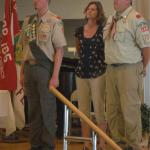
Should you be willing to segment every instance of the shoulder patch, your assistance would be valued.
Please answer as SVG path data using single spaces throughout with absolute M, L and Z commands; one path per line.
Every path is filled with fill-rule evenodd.
M 142 18 L 143 17 L 139 14 L 137 14 L 136 17 L 138 19 Z
M 61 20 L 62 19 L 61 16 L 56 16 L 57 19 Z
M 141 26 L 141 32 L 145 32 L 149 31 L 149 29 L 147 25 L 145 24 Z

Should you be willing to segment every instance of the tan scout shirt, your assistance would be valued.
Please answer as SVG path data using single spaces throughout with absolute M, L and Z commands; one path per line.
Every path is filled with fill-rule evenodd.
M 126 11 L 121 14 L 121 19 L 116 22 L 116 31 L 114 36 L 112 37 L 108 36 L 110 37 L 107 38 L 109 31 L 110 33 L 113 17 L 114 16 L 111 16 L 109 17 L 105 27 L 104 30 L 105 50 L 105 62 L 108 64 L 127 63 L 136 63 L 142 60 L 141 49 L 145 47 L 150 47 L 150 32 L 147 23 L 141 15 L 137 12 L 130 6 L 130 7 L 125 10 Z
M 64 36 L 63 28 L 63 24 L 61 20 L 54 14 L 52 12 L 48 11 L 45 15 L 38 19 L 37 16 L 35 17 L 33 21 L 37 22 L 36 31 L 36 42 L 37 44 L 41 49 L 52 62 L 54 60 L 55 48 L 63 47 L 66 46 L 66 40 Z M 28 24 L 29 18 L 30 17 L 26 17 L 23 24 L 21 37 L 20 38 L 20 42 L 22 43 L 23 47 L 23 56 L 24 54 L 23 61 L 35 59 L 32 53 L 31 52 L 29 45 L 28 46 L 29 39 L 26 33 L 26 28 Z

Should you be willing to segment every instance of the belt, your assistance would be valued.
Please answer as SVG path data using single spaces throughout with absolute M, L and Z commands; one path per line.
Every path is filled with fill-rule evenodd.
M 27 60 L 24 62 L 32 65 L 38 64 L 38 61 L 33 59 L 29 60 Z
M 125 65 L 127 65 L 127 63 L 118 63 L 116 64 L 110 64 L 110 66 L 117 67 Z

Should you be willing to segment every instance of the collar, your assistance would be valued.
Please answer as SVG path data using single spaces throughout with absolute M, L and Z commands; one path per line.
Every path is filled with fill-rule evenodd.
M 133 9 L 132 5 L 131 7 L 130 5 L 124 12 L 117 16 L 117 12 L 114 12 L 113 18 L 118 20 L 122 19 L 126 20 L 127 17 Z
M 40 16 L 40 20 L 43 22 L 46 22 L 47 20 L 47 15 L 48 15 L 50 11 L 48 10 L 41 18 Z
M 122 18 L 126 19 L 127 17 L 133 9 L 132 5 L 131 7 L 130 5 L 121 15 Z
M 36 14 L 36 17 L 34 19 L 35 21 L 40 22 L 46 22 L 47 21 L 47 17 L 50 11 L 48 10 L 42 17 L 38 17 Z

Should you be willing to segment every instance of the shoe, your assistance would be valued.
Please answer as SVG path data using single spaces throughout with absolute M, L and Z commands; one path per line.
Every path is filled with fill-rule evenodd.
M 14 134 L 12 134 L 8 136 L 2 137 L 1 142 L 6 143 L 22 143 L 23 142 L 19 137 Z

